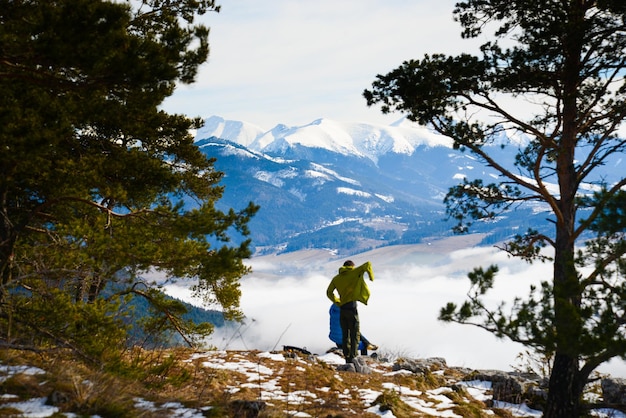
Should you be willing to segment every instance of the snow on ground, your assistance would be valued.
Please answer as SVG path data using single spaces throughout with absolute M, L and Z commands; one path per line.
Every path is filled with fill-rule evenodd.
M 36 367 L 24 366 L 9 366 L 0 364 L 0 383 L 5 381 L 9 378 L 17 374 L 32 375 L 44 374 L 45 371 Z
M 287 394 L 282 391 L 278 382 L 280 378 L 271 369 L 249 359 L 242 355 L 229 355 L 230 360 L 224 360 L 228 355 L 226 351 L 215 351 L 195 355 L 195 359 L 202 358 L 204 366 L 216 369 L 236 370 L 248 377 L 248 384 L 234 386 L 229 389 L 234 393 L 245 387 L 260 389 L 259 397 L 265 400 L 282 400 L 295 407 L 300 406 L 304 403 L 314 402 L 319 398 L 316 392 L 325 393 L 330 391 L 331 387 L 319 387 L 312 391 L 295 391 Z M 393 383 L 385 383 L 382 388 L 392 390 L 400 394 L 401 400 L 418 412 L 437 417 L 459 418 L 462 416 L 455 414 L 452 410 L 456 404 L 444 394 L 453 391 L 448 386 L 424 392 L 416 390 Z M 381 411 L 379 406 L 373 404 L 382 392 L 367 388 L 362 388 L 358 390 L 365 411 L 389 418 L 395 417 L 390 410 Z M 469 393 L 476 399 L 480 400 L 489 399 L 487 393 L 490 389 L 490 385 L 485 382 L 465 382 Z M 390 377 L 396 374 L 411 373 L 404 370 L 389 372 L 390 364 L 371 362 L 367 363 L 374 373 L 383 373 Z M 502 404 L 501 408 L 510 410 L 517 417 L 529 417 L 540 416 L 539 411 L 524 410 L 522 406 Z M 315 357 L 318 361 L 334 366 L 345 364 L 344 358 L 332 352 Z M 260 352 L 257 357 L 271 359 L 275 361 L 285 361 L 283 354 Z M 296 411 L 291 416 L 305 417 L 310 416 L 305 413 Z M 341 373 L 352 373 L 350 372 L 339 372 L 336 376 L 341 381 Z M 348 398 L 349 393 L 339 395 Z
M 342 357 L 332 352 L 304 359 L 297 357 L 287 357 L 281 352 L 232 352 L 220 350 L 194 354 L 188 361 L 200 361 L 203 367 L 219 370 L 235 371 L 243 375 L 246 380 L 244 384 L 236 383 L 227 389 L 233 394 L 247 387 L 258 392 L 259 398 L 267 402 L 281 401 L 287 404 L 289 409 L 284 412 L 293 417 L 311 417 L 300 409 L 303 405 L 323 402 L 321 398 L 332 390 L 328 385 L 307 390 L 294 390 L 288 393 L 284 392 L 280 383 L 284 369 L 280 367 L 269 367 L 262 364 L 265 359 L 278 364 L 288 361 L 296 361 L 296 370 L 306 371 L 305 367 L 316 361 L 335 367 L 345 363 Z M 453 412 L 455 404 L 445 394 L 454 390 L 446 386 L 422 392 L 396 383 L 385 382 L 380 389 L 397 392 L 403 402 L 418 412 L 435 417 L 455 418 L 461 417 Z M 56 416 L 77 417 L 72 413 L 60 413 L 57 407 L 46 405 L 46 398 L 36 398 L 24 401 L 12 401 L 17 395 L 5 394 L 0 397 L 4 407 L 12 407 L 22 412 L 20 416 L 31 418 Z M 135 402 L 135 406 L 146 411 L 166 412 L 170 418 L 202 418 L 210 406 L 198 409 L 187 408 L 176 402 L 157 405 L 149 401 L 137 398 Z M 366 387 L 357 389 L 364 410 L 386 418 L 393 418 L 394 414 L 388 410 L 382 411 L 374 402 L 382 392 Z M 448 382 L 465 387 L 468 395 L 477 400 L 486 401 L 490 399 L 491 383 L 482 381 Z M 528 408 L 525 404 L 517 405 L 496 401 L 494 406 L 510 411 L 514 417 L 541 417 L 541 412 Z M 0 382 L 16 374 L 44 374 L 43 370 L 33 367 L 0 365 Z M 409 373 L 407 370 L 392 371 L 392 364 L 378 361 L 368 358 L 367 364 L 374 373 L 379 373 L 387 377 Z M 626 414 L 613 410 L 593 411 L 596 417 L 626 418 Z M 340 381 L 345 374 L 354 372 L 336 371 L 335 378 Z M 350 392 L 338 394 L 338 399 L 351 397 Z
M 20 411 L 22 417 L 36 418 L 43 417 L 49 417 L 58 413 L 58 408 L 53 406 L 46 405 L 46 398 L 35 398 L 18 402 L 11 402 L 3 404 L 3 407 L 16 409 Z

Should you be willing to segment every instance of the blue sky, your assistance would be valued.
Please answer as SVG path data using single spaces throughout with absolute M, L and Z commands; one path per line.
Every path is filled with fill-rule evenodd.
M 453 21 L 452 13 L 456 0 L 270 0 L 218 0 L 222 7 L 221 13 L 210 13 L 202 19 L 211 28 L 209 61 L 201 68 L 196 84 L 180 87 L 164 104 L 163 108 L 169 112 L 205 117 L 217 115 L 227 119 L 242 120 L 269 130 L 279 123 L 290 125 L 305 125 L 319 118 L 347 121 L 390 124 L 403 115 L 383 115 L 378 108 L 368 108 L 362 96 L 363 90 L 370 87 L 377 74 L 385 74 L 398 66 L 405 60 L 422 58 L 425 53 L 440 53 L 454 54 L 471 51 L 480 42 L 461 40 L 459 24 Z

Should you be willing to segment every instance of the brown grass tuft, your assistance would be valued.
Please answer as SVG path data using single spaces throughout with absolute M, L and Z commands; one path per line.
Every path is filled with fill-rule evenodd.
M 121 362 L 103 367 L 90 366 L 63 352 L 45 353 L 30 353 L 4 352 L 0 354 L 0 363 L 7 364 L 22 362 L 43 369 L 46 374 L 30 375 L 17 374 L 2 383 L 2 392 L 15 394 L 24 399 L 31 397 L 46 397 L 62 412 L 109 417 L 123 417 L 158 418 L 172 415 L 172 405 L 197 411 L 208 417 L 233 417 L 280 418 L 299 413 L 322 418 L 356 417 L 375 418 L 376 414 L 366 412 L 369 408 L 377 406 L 392 411 L 396 417 L 425 416 L 405 402 L 408 393 L 432 404 L 427 391 L 444 386 L 450 386 L 464 376 L 460 371 L 453 369 L 434 370 L 423 373 L 393 372 L 390 364 L 366 357 L 366 362 L 373 372 L 369 374 L 341 371 L 315 357 L 302 354 L 282 357 L 279 352 L 270 355 L 256 351 L 213 351 L 199 352 L 187 349 L 161 350 L 150 351 L 136 349 L 126 352 Z M 482 403 L 474 400 L 466 393 L 453 392 L 448 395 L 455 403 L 453 412 L 464 417 L 486 417 L 489 409 Z M 0 403 L 0 416 L 10 416 L 9 412 L 2 411 Z

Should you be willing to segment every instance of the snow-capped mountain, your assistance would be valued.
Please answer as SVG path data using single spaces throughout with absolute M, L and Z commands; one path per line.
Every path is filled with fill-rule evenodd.
M 265 133 L 263 129 L 255 125 L 244 122 L 225 120 L 218 116 L 212 116 L 204 121 L 204 126 L 196 132 L 196 138 L 207 138 L 214 137 L 228 140 L 242 145 L 247 147 L 259 136 Z
M 268 130 L 243 122 L 226 120 L 216 116 L 206 119 L 206 125 L 196 133 L 196 143 L 208 156 L 217 158 L 216 169 L 225 173 L 222 183 L 225 187 L 223 198 L 218 202 L 221 208 L 241 209 L 251 201 L 262 207 L 250 223 L 253 245 L 258 252 L 290 251 L 305 248 L 326 248 L 347 253 L 393 244 L 417 243 L 429 239 L 451 235 L 452 222 L 447 221 L 443 199 L 450 187 L 456 185 L 465 177 L 492 182 L 498 177 L 496 171 L 484 165 L 470 154 L 454 150 L 449 139 L 435 134 L 406 120 L 402 120 L 390 126 L 342 122 L 320 119 L 303 126 L 289 127 L 282 124 Z M 546 208 L 539 205 L 514 209 L 492 223 L 475 223 L 474 232 L 484 232 L 488 242 L 495 242 L 528 229 L 546 227 Z M 502 164 L 513 168 L 515 148 L 494 146 L 493 152 Z
M 205 121 L 205 126 L 197 132 L 196 139 L 215 137 L 234 142 L 255 151 L 270 154 L 283 154 L 289 149 L 296 147 L 303 147 L 324 150 L 343 155 L 365 157 L 376 163 L 381 155 L 391 153 L 412 155 L 419 146 L 438 146 L 451 147 L 451 140 L 429 131 L 425 128 L 405 119 L 400 120 L 394 124 L 389 126 L 350 122 L 341 122 L 325 119 L 319 119 L 309 124 L 302 126 L 290 127 L 280 124 L 267 132 L 257 126 L 243 122 L 225 120 L 217 116 L 212 116 Z

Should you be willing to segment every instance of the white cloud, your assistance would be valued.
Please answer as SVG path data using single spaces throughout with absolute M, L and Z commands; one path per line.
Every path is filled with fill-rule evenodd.
M 384 352 L 415 357 L 444 357 L 450 366 L 461 366 L 482 369 L 510 370 L 510 366 L 518 364 L 517 355 L 525 351 L 524 346 L 505 340 L 498 340 L 491 334 L 473 326 L 443 323 L 437 320 L 439 310 L 448 302 L 463 303 L 469 288 L 468 272 L 480 265 L 485 267 L 493 263 L 498 264 L 500 272 L 487 301 L 491 306 L 528 294 L 529 286 L 550 278 L 552 265 L 537 263 L 528 265 L 492 248 L 473 248 L 445 251 L 434 242 L 432 246 L 424 245 L 389 247 L 352 257 L 356 264 L 372 261 L 376 280 L 368 283 L 372 293 L 368 306 L 359 305 L 362 332 Z M 330 253 L 321 250 L 255 258 L 251 262 L 254 272 L 243 279 L 241 306 L 248 318 L 245 324 L 236 329 L 221 329 L 211 338 L 211 343 L 221 349 L 252 349 L 267 350 L 280 349 L 284 344 L 305 347 L 316 354 L 322 354 L 334 344 L 328 339 L 329 323 L 328 311 L 330 303 L 325 294 L 328 283 L 344 260 L 338 260 Z M 617 360 L 603 366 L 600 370 L 615 376 L 626 376 L 626 366 L 623 361 Z
M 478 42 L 460 40 L 460 26 L 451 19 L 455 0 L 387 1 L 360 0 L 300 2 L 281 0 L 263 3 L 253 0 L 221 0 L 221 13 L 209 13 L 203 19 L 211 29 L 209 62 L 202 67 L 196 84 L 179 88 L 173 97 L 166 101 L 165 108 L 169 111 L 205 117 L 219 115 L 231 119 L 248 121 L 269 129 L 278 123 L 300 126 L 320 117 L 339 120 L 377 122 L 389 124 L 399 119 L 400 115 L 382 115 L 379 109 L 367 107 L 361 95 L 363 90 L 370 87 L 377 74 L 385 74 L 409 59 L 420 58 L 426 53 L 457 53 L 470 51 Z

